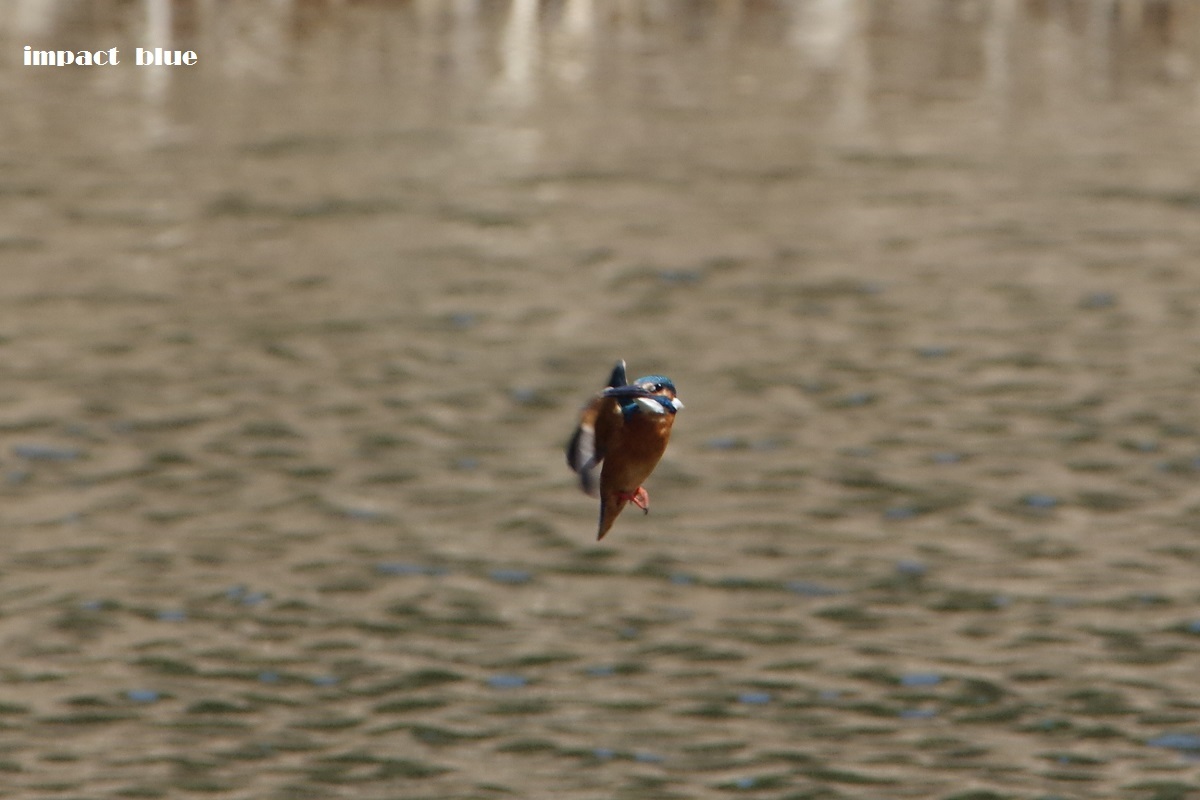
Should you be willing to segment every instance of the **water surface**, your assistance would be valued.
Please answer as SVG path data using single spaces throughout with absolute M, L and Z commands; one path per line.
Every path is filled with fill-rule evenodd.
M 1187 2 L 749 2 L 149 3 L 8 3 L 0 40 L 0 410 L 0 721 L 10 734 L 0 758 L 7 797 L 709 797 L 1182 797 L 1195 792 L 1196 743 L 1198 390 L 1198 12 Z M 623 516 L 602 546 L 594 545 L 595 505 L 576 490 L 560 454 L 578 407 L 619 357 L 637 374 L 669 373 L 686 403 L 669 453 L 649 483 L 653 513 Z M 196 68 L 22 68 L 23 45 L 47 49 L 155 46 L 196 50 Z

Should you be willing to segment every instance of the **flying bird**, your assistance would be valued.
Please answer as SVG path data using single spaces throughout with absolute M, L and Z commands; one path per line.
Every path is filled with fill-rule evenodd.
M 631 502 L 648 514 L 649 497 L 642 484 L 656 467 L 667 446 L 676 412 L 684 407 L 671 380 L 663 375 L 646 376 L 627 384 L 625 362 L 621 359 L 613 368 L 607 388 L 600 392 L 584 407 L 579 424 L 566 448 L 567 463 L 579 475 L 581 487 L 586 494 L 600 497 L 600 513 L 597 540 L 603 539 L 624 507 Z

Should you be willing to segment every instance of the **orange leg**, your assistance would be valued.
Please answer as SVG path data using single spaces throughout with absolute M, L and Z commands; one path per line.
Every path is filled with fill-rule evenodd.
M 643 487 L 639 486 L 637 490 L 632 494 L 626 493 L 622 493 L 618 494 L 619 499 L 625 500 L 631 502 L 638 507 L 642 509 L 645 514 L 649 513 L 648 505 L 649 501 L 648 493 Z

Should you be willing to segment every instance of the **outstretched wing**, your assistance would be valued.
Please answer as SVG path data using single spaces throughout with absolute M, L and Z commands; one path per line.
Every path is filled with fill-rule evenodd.
M 614 425 L 621 424 L 621 415 L 616 401 L 599 395 L 582 412 L 580 423 L 566 447 L 567 464 L 579 475 L 581 489 L 590 496 L 598 496 L 600 470 Z
M 613 389 L 627 386 L 626 368 L 624 360 L 618 360 L 614 366 L 606 390 L 591 400 L 582 412 L 580 422 L 566 448 L 567 464 L 579 475 L 581 488 L 587 495 L 598 496 L 600 469 L 611 434 L 614 425 L 620 424 L 620 416 L 616 400 L 607 396 L 607 392 Z
M 567 462 L 571 469 L 579 474 L 581 489 L 587 494 L 595 496 L 598 490 L 598 478 L 600 458 L 596 455 L 594 424 L 587 421 L 585 413 L 585 418 L 576 429 L 569 442 L 566 449 Z

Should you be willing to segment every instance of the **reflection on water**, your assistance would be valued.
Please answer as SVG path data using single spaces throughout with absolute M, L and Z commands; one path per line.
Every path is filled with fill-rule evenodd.
M 1177 164 L 1196 162 L 1200 60 L 1200 7 L 1185 0 L 975 0 L 713 2 L 560 0 L 344 3 L 284 1 L 266 4 L 155 0 L 85 3 L 9 0 L 0 35 L 5 53 L 23 48 L 122 48 L 125 63 L 115 68 L 26 68 L 10 56 L 0 67 L 0 156 L 17 167 L 9 180 L 25 187 L 47 185 L 69 205 L 129 207 L 162 225 L 183 224 L 215 209 L 260 206 L 411 208 L 482 205 L 493 220 L 507 219 L 517 205 L 571 212 L 560 184 L 513 186 L 512 178 L 640 176 L 651 193 L 699 179 L 715 181 L 706 188 L 667 192 L 673 199 L 706 197 L 705 207 L 677 210 L 719 250 L 751 236 L 786 251 L 805 233 L 779 234 L 795 218 L 819 232 L 871 229 L 861 193 L 886 175 L 848 184 L 838 173 L 876 157 L 971 162 L 977 170 L 919 190 L 958 211 L 995 200 L 995 183 L 1021 177 L 1035 187 L 1054 179 L 1183 192 Z M 11 208 L 10 236 L 49 236 L 63 220 L 45 203 Z M 131 62 L 136 46 L 195 49 L 201 62 L 194 68 L 137 68 Z M 503 242 L 493 235 L 485 246 L 527 259 L 537 239 Z M 724 180 L 734 174 L 787 188 L 782 198 Z M 661 222 L 642 209 L 628 225 L 645 235 Z M 598 203 L 629 202 L 627 192 L 596 192 Z M 381 230 L 379 241 L 423 240 Z M 703 220 L 705 212 L 729 224 L 727 232 Z M 198 233 L 173 230 L 162 235 L 184 240 Z M 597 228 L 595 238 L 625 235 Z
M 563 128 L 572 118 L 597 131 L 590 145 L 616 134 L 618 118 L 632 139 L 653 135 L 651 119 L 665 115 L 732 115 L 751 125 L 788 120 L 803 125 L 807 141 L 828 145 L 893 143 L 913 125 L 955 125 L 950 116 L 973 117 L 972 136 L 1006 137 L 1043 115 L 1086 129 L 1089 114 L 1105 104 L 1122 104 L 1132 116 L 1163 100 L 1188 115 L 1196 104 L 1200 49 L 1200 11 L 1194 3 L 1163 0 L 1010 0 L 875 2 L 868 0 L 778 0 L 774 2 L 542 2 L 538 0 L 368 3 L 278 2 L 270 5 L 152 0 L 128 4 L 11 0 L 1 36 L 10 55 L 27 43 L 46 48 L 122 46 L 128 67 L 133 46 L 187 47 L 201 53 L 201 70 L 143 70 L 140 96 L 122 97 L 135 80 L 100 70 L 33 76 L 6 58 L 2 79 L 26 118 L 48 113 L 46 86 L 69 87 L 78 103 L 91 91 L 99 103 L 121 103 L 122 116 L 152 117 L 165 105 L 171 123 L 206 137 L 214 123 L 237 132 L 274 115 L 289 115 L 301 102 L 349 128 L 400 122 L 491 124 L 511 130 Z M 537 137 L 498 134 L 493 143 L 523 163 L 538 149 Z M 89 137 L 128 136 L 128 126 L 89 125 Z M 148 125 L 149 144 L 162 139 L 164 129 Z

